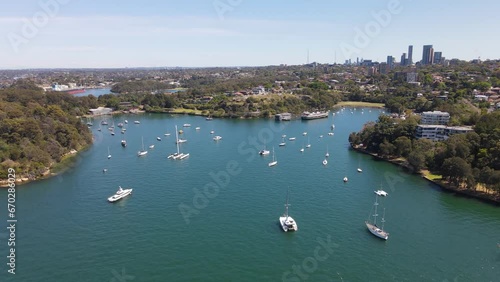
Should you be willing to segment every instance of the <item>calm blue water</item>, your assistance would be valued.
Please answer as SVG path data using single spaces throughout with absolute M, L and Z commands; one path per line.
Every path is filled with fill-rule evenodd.
M 0 211 L 0 253 L 3 258 L 0 281 L 391 281 L 497 281 L 500 274 L 500 214 L 497 207 L 444 193 L 419 177 L 405 174 L 397 167 L 349 150 L 347 138 L 350 132 L 360 130 L 365 122 L 377 119 L 380 111 L 371 109 L 346 110 L 326 119 L 303 122 L 299 120 L 281 123 L 265 120 L 240 120 L 218 119 L 207 121 L 202 117 L 154 114 L 114 116 L 115 125 L 127 118 L 126 134 L 110 135 L 108 130 L 97 131 L 99 119 L 94 120 L 95 144 L 85 152 L 81 152 L 74 167 L 57 177 L 21 186 L 17 191 L 17 275 L 6 274 L 7 251 L 6 210 L 4 203 Z M 375 199 L 374 191 L 382 187 L 390 194 L 380 202 L 385 207 L 389 240 L 383 241 L 371 235 L 364 225 Z M 287 189 L 290 196 L 290 213 L 298 223 L 298 233 L 283 233 L 278 225 L 278 218 L 283 212 Z M 167 159 L 168 154 L 175 152 L 175 125 L 184 130 L 181 151 L 190 153 L 190 158 L 180 161 Z M 134 188 L 132 196 L 114 204 L 105 201 L 119 186 Z M 274 151 L 279 165 L 268 168 L 272 156 L 261 157 L 256 153 L 264 147 Z M 143 137 L 145 146 L 156 145 L 145 157 L 136 157 Z M 284 147 L 278 147 L 283 134 L 298 138 Z M 321 165 L 328 147 L 330 155 L 328 166 Z M 0 202 L 7 203 L 7 190 L 1 189 Z M 224 138 L 214 143 L 210 130 Z M 299 149 L 309 142 L 312 147 L 301 154 Z M 122 138 L 128 140 L 126 149 L 119 146 Z M 334 136 L 328 136 L 331 124 L 335 124 Z M 344 175 L 350 179 L 346 184 L 342 180 Z M 190 123 L 192 127 L 182 128 L 184 123 Z M 108 147 L 113 158 L 108 160 Z M 359 165 L 364 173 L 356 173 Z

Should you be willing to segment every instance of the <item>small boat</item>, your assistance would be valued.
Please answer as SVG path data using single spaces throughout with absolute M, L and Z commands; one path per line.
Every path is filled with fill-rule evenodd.
M 188 141 L 185 139 L 179 139 L 176 141 L 177 144 L 182 143 L 184 143 Z
M 111 135 L 114 136 L 116 134 L 112 131 L 111 130 Z
M 286 135 L 282 135 L 282 138 L 286 138 Z
M 311 146 L 309 139 L 308 140 L 308 145 L 307 143 L 306 148 L 310 148 Z
M 384 232 L 384 228 L 385 218 L 384 220 L 385 214 L 385 208 L 384 210 L 384 214 L 381 221 L 383 226 L 379 228 L 377 225 L 377 219 L 378 213 L 377 215 L 378 200 L 378 196 L 377 194 L 376 199 L 374 205 L 374 214 L 372 215 L 374 219 L 372 224 L 368 221 L 370 220 L 365 221 L 366 226 L 370 232 L 371 233 L 377 237 L 386 240 L 388 239 L 389 233 L 385 231 Z
M 103 168 L 103 173 L 106 173 L 107 171 L 106 167 L 104 170 Z
M 325 156 L 325 158 L 328 158 L 330 155 L 328 151 L 328 147 L 327 145 L 327 150 Z
M 156 140 L 161 141 L 161 138 L 159 137 L 156 138 L 158 139 Z
M 127 124 L 128 124 L 128 120 L 124 120 L 124 123 Z
M 259 152 L 260 155 L 269 155 L 270 153 L 270 151 L 265 149 L 261 150 Z
M 357 168 L 357 170 L 360 174 L 362 171 L 362 169 L 361 168 Z
M 304 148 L 302 148 L 301 147 L 300 152 L 304 152 Z
M 134 120 L 134 124 L 140 124 L 140 121 L 136 120 L 135 122 Z
M 322 163 L 325 167 L 328 163 L 327 159 L 324 159 L 322 162 Z
M 139 156 L 143 156 L 147 154 L 149 152 L 144 149 L 144 145 L 143 138 L 142 139 L 142 150 L 140 151 L 138 151 L 137 155 Z
M 307 132 L 303 132 L 303 136 L 306 136 L 307 134 Z
M 98 131 L 101 131 L 101 127 L 100 128 L 99 126 Z
M 212 139 L 215 141 L 218 141 L 222 139 L 222 137 L 220 136 L 216 136 Z
M 150 145 L 149 148 L 152 149 L 156 146 L 154 145 Z
M 331 126 L 331 130 L 335 129 L 335 125 L 333 123 Z
M 125 130 L 121 130 L 121 134 L 125 134 Z
M 182 129 L 180 130 L 178 130 L 178 134 L 183 134 L 184 132 Z
M 102 120 L 104 121 L 101 121 L 101 125 L 108 125 L 108 122 L 106 120 Z
M 288 191 L 287 193 L 287 199 L 285 205 L 285 213 L 281 216 L 279 217 L 279 221 L 282 228 L 284 232 L 293 231 L 297 231 L 298 229 L 297 223 L 294 220 L 290 215 L 289 217 L 288 210 L 289 205 L 288 202 Z
M 117 192 L 115 194 L 108 198 L 108 201 L 111 202 L 115 202 L 131 194 L 132 193 L 132 189 L 123 189 L 120 185 L 119 188 Z
M 212 131 L 210 131 L 210 134 L 214 134 L 215 133 L 212 129 Z
M 273 148 L 273 158 L 272 162 L 268 163 L 268 165 L 269 167 L 277 165 L 278 162 L 277 161 L 275 158 L 274 146 Z
M 124 124 L 123 123 L 119 123 L 118 122 L 117 127 L 121 127 L 120 128 L 124 126 Z
M 187 123 L 182 126 L 184 127 L 191 127 L 191 124 L 187 124 Z
M 110 159 L 112 157 L 110 153 L 109 146 L 108 149 L 108 157 L 106 158 Z
M 207 121 L 209 121 L 213 120 L 213 118 L 209 116 L 209 117 L 206 118 Z
M 319 138 L 323 138 L 323 135 L 320 135 Z
M 331 132 L 327 134 L 330 136 L 333 136 L 335 134 Z
M 285 138 L 284 136 L 281 143 L 279 143 L 279 146 L 286 146 L 286 144 L 284 138 Z
M 295 141 L 297 139 L 295 137 L 291 137 L 287 140 L 291 141 Z
M 348 182 L 348 178 L 346 177 L 344 177 L 343 180 L 344 182 Z
M 201 128 L 200 127 L 196 127 L 195 130 L 200 130 Z
M 126 140 L 124 139 L 122 140 L 121 141 L 121 145 L 122 147 L 126 147 L 127 145 Z
M 172 134 L 169 133 L 165 133 L 164 136 L 170 136 Z
M 383 190 L 378 190 L 373 192 L 379 196 L 388 196 L 388 193 Z

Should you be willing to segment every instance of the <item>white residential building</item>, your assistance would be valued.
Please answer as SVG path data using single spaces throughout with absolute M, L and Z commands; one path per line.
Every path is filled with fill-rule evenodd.
M 471 127 L 461 126 L 456 126 L 434 125 L 418 125 L 416 131 L 416 138 L 418 139 L 423 138 L 428 139 L 434 141 L 442 141 L 448 139 L 452 135 L 457 134 L 461 134 L 474 131 Z
M 448 122 L 450 118 L 450 114 L 446 112 L 436 111 L 430 111 L 426 112 L 421 113 L 421 122 L 419 123 L 426 125 L 446 125 Z
M 92 115 L 96 116 L 100 115 L 104 115 L 111 114 L 112 110 L 111 108 L 99 107 L 96 109 L 92 109 L 88 110 L 90 111 Z

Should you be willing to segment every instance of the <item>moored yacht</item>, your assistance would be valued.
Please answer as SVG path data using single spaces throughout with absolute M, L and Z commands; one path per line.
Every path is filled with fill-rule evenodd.
M 123 189 L 120 185 L 119 188 L 117 192 L 115 194 L 108 198 L 108 201 L 111 202 L 115 202 L 131 194 L 133 189 Z
M 288 210 L 289 205 L 288 202 L 288 192 L 287 195 L 287 199 L 285 205 L 285 213 L 281 216 L 279 218 L 280 225 L 284 232 L 293 231 L 297 231 L 298 229 L 297 223 L 295 221 L 290 215 L 289 217 Z
M 215 141 L 218 141 L 222 139 L 222 137 L 220 136 L 216 136 L 212 139 Z

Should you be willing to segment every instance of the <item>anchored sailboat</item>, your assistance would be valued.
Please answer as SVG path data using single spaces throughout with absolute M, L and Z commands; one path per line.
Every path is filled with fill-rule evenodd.
M 268 165 L 269 167 L 277 165 L 278 162 L 277 161 L 275 158 L 275 154 L 274 147 L 273 148 L 273 158 L 272 163 L 271 161 Z
M 281 216 L 279 217 L 279 221 L 282 228 L 284 232 L 293 231 L 297 231 L 298 229 L 297 223 L 295 221 L 290 215 L 289 217 L 288 210 L 289 205 L 288 202 L 289 197 L 288 194 L 289 194 L 287 191 L 287 197 L 285 207 L 285 213 Z
M 140 151 L 138 151 L 138 156 L 143 156 L 147 154 L 149 152 L 144 149 L 144 145 L 143 138 L 142 139 L 142 150 Z
M 384 228 L 385 218 L 384 220 L 385 214 L 385 210 L 384 208 L 384 213 L 381 220 L 382 226 L 379 228 L 377 225 L 377 216 L 378 218 L 377 210 L 378 204 L 379 206 L 378 199 L 378 195 L 377 193 L 374 205 L 374 206 L 373 223 L 369 222 L 369 220 L 365 221 L 365 223 L 369 231 L 374 235 L 379 238 L 386 240 L 388 239 L 389 233 L 385 231 L 384 232 Z
M 189 153 L 182 153 L 180 152 L 180 148 L 178 134 L 177 125 L 175 126 L 176 138 L 177 152 L 172 154 L 168 156 L 169 159 L 180 160 L 184 159 L 185 158 L 189 157 Z

